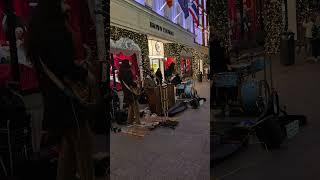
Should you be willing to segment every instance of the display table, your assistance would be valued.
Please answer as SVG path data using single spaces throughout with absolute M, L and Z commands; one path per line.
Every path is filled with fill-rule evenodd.
M 160 86 L 153 88 L 149 88 L 147 91 L 149 102 L 149 106 L 152 113 L 156 113 L 158 115 L 163 115 L 163 110 L 162 106 L 165 105 L 165 109 L 170 109 L 175 103 L 175 96 L 174 85 L 170 84 L 166 84 L 168 85 L 163 85 L 161 88 L 161 93 L 160 90 Z

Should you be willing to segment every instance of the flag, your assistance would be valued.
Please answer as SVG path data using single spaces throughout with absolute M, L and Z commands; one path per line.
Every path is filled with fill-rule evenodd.
M 193 0 L 189 7 L 189 11 L 193 18 L 193 19 L 197 24 L 198 27 L 199 25 L 199 18 L 198 3 L 194 0 Z
M 178 0 L 179 3 L 181 8 L 184 13 L 185 17 L 185 19 L 189 17 L 189 13 L 188 4 L 189 0 Z
M 171 8 L 173 4 L 173 0 L 166 0 L 166 2 L 169 8 Z
M 205 9 L 203 5 L 202 6 L 202 31 L 205 32 L 205 31 L 207 27 L 206 28 L 205 15 Z

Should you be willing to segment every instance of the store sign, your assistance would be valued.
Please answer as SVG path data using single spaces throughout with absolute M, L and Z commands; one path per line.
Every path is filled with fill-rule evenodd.
M 174 36 L 174 32 L 168 29 L 156 24 L 152 22 L 150 22 L 150 27 L 157 30 L 172 36 Z
M 149 40 L 148 42 L 149 50 L 149 56 L 161 58 L 165 57 L 164 56 L 164 46 L 162 42 L 157 41 L 153 40 Z

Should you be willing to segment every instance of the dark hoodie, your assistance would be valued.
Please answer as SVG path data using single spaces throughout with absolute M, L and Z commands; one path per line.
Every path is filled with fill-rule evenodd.
M 130 87 L 137 87 L 137 84 L 133 81 L 133 77 L 130 65 L 128 60 L 123 60 L 121 65 L 120 67 L 119 74 L 119 78 L 121 82 L 123 93 L 124 91 L 124 102 L 127 103 L 132 103 L 134 99 L 133 100 L 133 95 L 131 91 L 127 88 L 126 87 L 124 84 L 125 83 Z

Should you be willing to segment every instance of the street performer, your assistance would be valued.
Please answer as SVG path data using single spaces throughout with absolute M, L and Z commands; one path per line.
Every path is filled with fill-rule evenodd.
M 89 124 L 89 113 L 86 111 L 91 104 L 95 104 L 96 100 L 92 95 L 92 90 L 89 86 L 94 84 L 93 76 L 88 70 L 75 63 L 76 55 L 76 49 L 72 30 L 69 25 L 70 6 L 63 0 L 40 0 L 37 7 L 35 15 L 31 21 L 27 38 L 27 55 L 33 64 L 37 72 L 44 101 L 44 128 L 58 139 L 60 152 L 59 153 L 59 158 L 57 174 L 57 180 L 68 180 L 75 179 L 77 171 L 81 180 L 92 180 L 95 178 L 93 161 L 92 155 L 93 153 L 92 146 L 93 148 L 91 130 Z
M 128 111 L 128 118 L 127 120 L 128 124 L 140 124 L 140 115 L 138 102 L 138 98 L 140 94 L 138 85 L 139 83 L 134 82 L 133 76 L 129 62 L 129 60 L 123 60 L 121 65 L 120 67 L 119 78 L 121 82 L 123 91 L 124 93 L 124 103 L 125 103 L 129 106 Z

